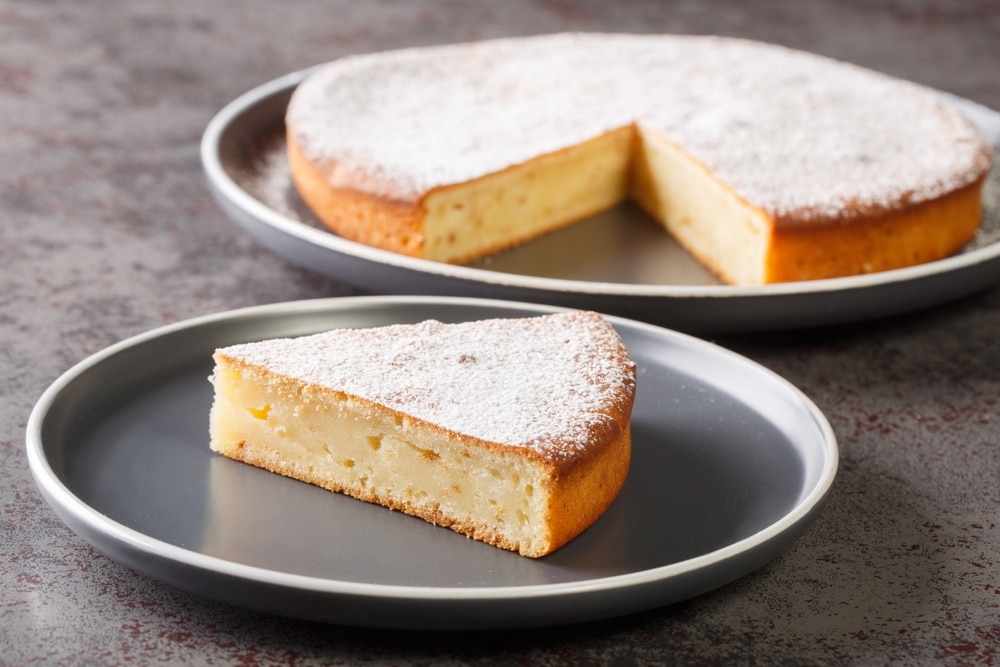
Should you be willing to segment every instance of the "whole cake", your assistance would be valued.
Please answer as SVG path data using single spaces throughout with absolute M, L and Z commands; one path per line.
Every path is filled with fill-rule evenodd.
M 721 279 L 732 284 L 758 284 L 868 273 L 935 260 L 955 252 L 973 236 L 981 218 L 981 188 L 994 151 L 967 119 L 927 89 L 841 62 L 777 46 L 721 37 L 562 34 L 395 51 L 348 57 L 320 67 L 296 88 L 286 114 L 288 155 L 294 183 L 306 203 L 327 226 L 348 239 L 408 255 L 446 262 L 465 262 L 508 248 L 632 198 Z
M 214 400 L 210 417 L 211 448 L 227 457 L 416 516 L 482 541 L 534 558 L 548 554 L 582 532 L 606 510 L 624 484 L 631 458 L 630 419 L 635 393 L 635 366 L 616 331 L 596 313 L 578 312 L 520 319 L 500 319 L 454 324 L 433 321 L 368 329 L 341 329 L 304 337 L 240 344 L 215 351 Z

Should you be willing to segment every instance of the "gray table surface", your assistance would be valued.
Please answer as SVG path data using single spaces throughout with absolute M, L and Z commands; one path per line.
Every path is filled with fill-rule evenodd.
M 252 613 L 190 596 L 117 565 L 74 536 L 43 502 L 30 477 L 23 444 L 28 413 L 43 390 L 70 365 L 118 340 L 166 323 L 246 305 L 363 293 L 292 266 L 261 248 L 224 218 L 208 195 L 198 160 L 198 141 L 210 117 L 235 96 L 276 76 L 349 53 L 501 36 L 573 30 L 728 34 L 761 39 L 830 55 L 939 88 L 1000 110 L 1000 4 L 988 0 L 941 3 L 930 0 L 853 2 L 559 2 L 551 0 L 508 2 L 196 2 L 0 1 L 0 664 L 698 664 L 805 663 L 994 664 L 1000 653 L 1000 288 L 931 310 L 865 324 L 769 335 L 730 336 L 716 341 L 768 366 L 804 390 L 829 417 L 842 448 L 841 469 L 825 512 L 791 551 L 756 572 L 710 594 L 670 607 L 601 623 L 517 633 L 404 633 L 325 626 Z

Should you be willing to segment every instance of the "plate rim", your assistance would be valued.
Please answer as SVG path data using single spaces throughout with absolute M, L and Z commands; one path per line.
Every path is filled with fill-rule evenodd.
M 765 546 L 788 531 L 807 526 L 825 502 L 831 490 L 839 465 L 839 448 L 833 429 L 815 403 L 793 384 L 761 364 L 711 342 L 659 326 L 611 315 L 604 315 L 614 324 L 646 330 L 658 336 L 677 337 L 685 344 L 699 346 L 766 375 L 787 390 L 815 424 L 820 441 L 812 445 L 823 454 L 823 464 L 814 484 L 788 512 L 755 533 L 715 550 L 677 562 L 637 571 L 568 582 L 506 586 L 422 586 L 348 581 L 292 573 L 230 561 L 160 540 L 105 516 L 74 494 L 53 468 L 45 452 L 42 427 L 62 392 L 75 380 L 121 351 L 186 330 L 194 330 L 214 323 L 236 321 L 261 315 L 291 317 L 312 311 L 350 311 L 366 307 L 398 304 L 449 305 L 472 308 L 481 307 L 548 313 L 574 309 L 533 303 L 464 297 L 394 296 L 364 296 L 356 297 L 336 297 L 251 306 L 204 315 L 158 327 L 124 339 L 86 357 L 62 373 L 42 394 L 28 417 L 26 443 L 29 467 L 42 494 L 66 525 L 107 556 L 118 560 L 75 525 L 75 521 L 104 537 L 147 556 L 247 582 L 326 595 L 342 595 L 386 600 L 460 603 L 512 602 L 625 590 L 646 586 L 718 565 Z
M 291 72 L 265 82 L 237 96 L 213 116 L 203 133 L 200 145 L 201 162 L 208 181 L 232 203 L 285 234 L 329 250 L 379 264 L 436 276 L 517 289 L 588 295 L 685 299 L 770 298 L 780 296 L 803 296 L 826 293 L 840 293 L 913 281 L 974 267 L 993 260 L 1000 260 L 1000 239 L 982 247 L 917 265 L 873 273 L 835 278 L 756 285 L 693 285 L 645 284 L 576 280 L 493 271 L 484 268 L 444 263 L 398 254 L 352 241 L 285 216 L 251 195 L 230 176 L 221 159 L 219 150 L 223 134 L 239 116 L 273 95 L 289 92 L 310 74 L 324 66 L 320 64 Z M 1000 112 L 957 96 L 929 89 L 956 105 L 972 105 L 980 115 L 992 114 L 1000 127 Z

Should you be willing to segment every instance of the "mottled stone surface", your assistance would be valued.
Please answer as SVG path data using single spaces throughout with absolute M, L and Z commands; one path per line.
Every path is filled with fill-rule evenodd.
M 1000 109 L 1000 5 L 992 1 L 723 2 L 561 2 L 553 0 L 510 2 L 259 2 L 0 0 L 0 664 L 632 664 L 717 663 L 997 664 L 1000 654 L 1000 288 L 922 313 L 855 326 L 720 340 L 782 374 L 809 394 L 830 419 L 842 447 L 842 466 L 828 506 L 793 550 L 746 578 L 689 602 L 609 622 L 531 632 L 427 635 L 330 627 L 266 616 L 201 600 L 131 572 L 100 555 L 67 529 L 43 501 L 30 478 L 23 437 L 30 409 L 46 386 L 73 363 L 129 335 L 189 317 L 251 304 L 358 293 L 356 289 L 305 272 L 260 248 L 219 213 L 208 194 L 199 165 L 198 143 L 208 119 L 231 98 L 275 76 L 351 52 L 497 36 L 571 30 L 714 33 L 759 38 L 834 56 L 944 89 Z

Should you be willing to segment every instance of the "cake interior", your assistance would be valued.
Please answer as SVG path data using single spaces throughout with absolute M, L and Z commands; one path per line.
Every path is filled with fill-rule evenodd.
M 630 125 L 564 150 L 544 156 L 459 186 L 445 187 L 432 191 L 424 201 L 424 254 L 429 259 L 457 264 L 512 246 L 618 205 L 630 197 L 674 236 L 676 240 L 703 263 L 730 283 L 753 284 L 764 282 L 764 258 L 769 232 L 769 220 L 760 210 L 746 204 L 709 173 L 706 168 L 656 132 Z
M 212 448 L 228 457 L 410 514 L 500 547 L 536 556 L 555 548 L 545 520 L 550 510 L 552 483 L 547 465 L 496 449 L 467 446 L 447 431 L 430 429 L 399 414 L 350 397 L 231 364 L 217 368 L 213 378 L 217 396 L 212 413 Z

